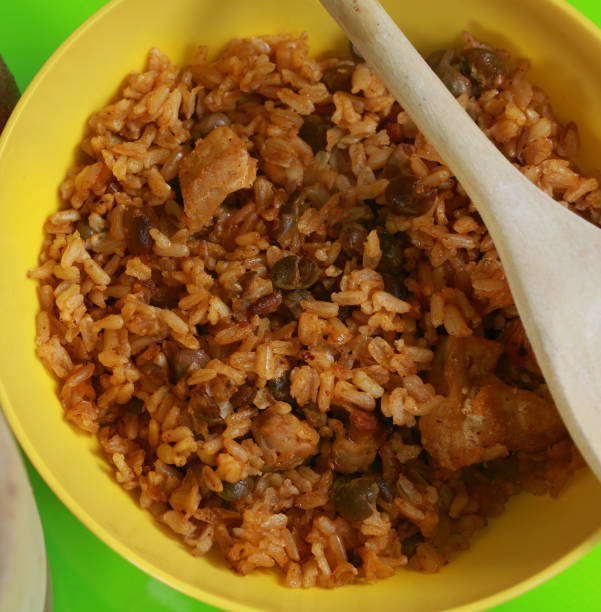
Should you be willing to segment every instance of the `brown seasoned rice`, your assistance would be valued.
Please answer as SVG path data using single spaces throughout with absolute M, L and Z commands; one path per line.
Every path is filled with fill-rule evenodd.
M 191 65 L 180 69 L 156 48 L 150 51 L 144 72 L 129 74 L 119 98 L 90 117 L 81 163 L 70 169 L 59 191 L 66 208 L 48 217 L 39 267 L 28 274 L 39 282 L 36 348 L 39 358 L 61 380 L 60 399 L 69 422 L 97 436 L 121 486 L 138 494 L 140 505 L 180 536 L 195 556 L 217 546 L 239 574 L 277 566 L 289 587 L 329 587 L 390 577 L 401 566 L 437 573 L 519 491 L 556 495 L 583 462 L 559 420 L 521 325 L 495 247 L 476 210 L 447 167 L 360 57 L 310 59 L 306 35 L 234 39 L 213 62 L 201 46 Z M 544 93 L 525 80 L 528 63 L 487 47 L 464 33 L 465 50 L 437 54 L 429 61 L 479 126 L 530 180 L 563 204 L 596 224 L 601 223 L 601 192 L 597 179 L 580 175 L 573 165 L 579 139 L 575 124 L 559 124 Z

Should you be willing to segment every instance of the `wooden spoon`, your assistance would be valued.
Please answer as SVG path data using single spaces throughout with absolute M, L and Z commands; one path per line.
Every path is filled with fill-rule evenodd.
M 493 239 L 502 262 L 514 300 L 544 376 L 561 415 L 574 441 L 597 477 L 601 480 L 601 230 L 571 212 L 549 197 L 514 168 L 477 126 L 446 88 L 376 0 L 320 0 L 455 175 L 479 211 Z

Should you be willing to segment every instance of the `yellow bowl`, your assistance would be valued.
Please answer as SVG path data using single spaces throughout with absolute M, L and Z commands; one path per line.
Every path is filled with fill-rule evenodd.
M 158 46 L 177 62 L 187 62 L 196 43 L 208 44 L 214 52 L 233 36 L 308 30 L 314 52 L 346 44 L 340 32 L 316 0 L 169 0 L 115 0 L 95 15 L 62 45 L 33 81 L 13 115 L 0 142 L 0 215 L 1 307 L 0 400 L 19 441 L 47 483 L 77 517 L 113 549 L 155 577 L 196 598 L 230 610 L 401 609 L 405 610 L 480 609 L 496 604 L 538 584 L 575 561 L 601 539 L 601 487 L 586 470 L 577 476 L 558 500 L 522 495 L 510 501 L 507 512 L 475 536 L 472 548 L 434 577 L 400 570 L 395 578 L 370 586 L 357 585 L 335 590 L 288 591 L 273 575 L 259 572 L 241 579 L 215 558 L 193 558 L 177 541 L 155 525 L 149 513 L 139 509 L 133 499 L 115 483 L 94 439 L 75 431 L 63 418 L 53 381 L 33 355 L 34 319 L 38 307 L 34 282 L 26 280 L 25 271 L 37 263 L 45 217 L 58 207 L 57 188 L 70 164 L 90 113 L 111 99 L 128 70 L 141 69 L 149 47 Z M 384 4 L 418 47 L 426 53 L 451 42 L 463 28 L 488 42 L 532 59 L 531 80 L 547 90 L 561 119 L 576 118 L 582 129 L 582 168 L 593 167 L 601 158 L 601 124 L 598 120 L 601 102 L 601 32 L 561 0 L 430 0 L 424 3 L 407 3 L 390 0 Z

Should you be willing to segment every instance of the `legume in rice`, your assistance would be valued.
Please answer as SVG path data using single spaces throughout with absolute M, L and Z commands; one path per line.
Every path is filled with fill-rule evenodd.
M 378 79 L 358 57 L 311 59 L 306 35 L 234 39 L 216 61 L 200 46 L 190 67 L 176 67 L 157 48 L 150 51 L 144 71 L 127 76 L 119 98 L 91 116 L 80 163 L 69 170 L 58 191 L 65 207 L 47 219 L 39 267 L 28 274 L 39 282 L 40 311 L 36 319 L 36 354 L 61 381 L 59 396 L 69 422 L 97 436 L 120 484 L 138 495 L 141 506 L 174 531 L 196 556 L 218 546 L 234 569 L 243 575 L 259 567 L 277 567 L 288 587 L 333 586 L 388 578 L 401 566 L 436 573 L 520 490 L 556 495 L 582 462 L 556 413 L 518 317 L 493 241 L 461 186 Z M 566 206 L 597 224 L 601 221 L 601 193 L 597 179 L 580 175 L 574 164 L 579 139 L 575 124 L 559 124 L 544 93 L 526 80 L 528 62 L 491 49 L 464 33 L 465 49 L 439 52 L 428 60 L 473 119 L 527 177 Z

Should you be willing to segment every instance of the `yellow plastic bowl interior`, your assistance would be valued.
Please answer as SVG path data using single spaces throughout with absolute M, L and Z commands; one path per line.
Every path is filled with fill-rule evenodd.
M 473 546 L 435 577 L 401 570 L 395 578 L 374 585 L 345 587 L 337 590 L 287 590 L 272 574 L 259 572 L 242 579 L 217 559 L 193 558 L 180 543 L 156 525 L 115 482 L 93 438 L 75 431 L 67 424 L 55 394 L 55 384 L 34 356 L 34 319 L 37 309 L 35 283 L 26 279 L 26 270 L 36 265 L 45 217 L 58 207 L 57 188 L 72 161 L 88 115 L 114 97 L 125 74 L 142 68 L 147 50 L 156 45 L 177 62 L 188 62 L 196 44 L 207 44 L 216 53 L 231 37 L 308 30 L 314 52 L 346 44 L 337 28 L 316 0 L 117 0 L 105 7 L 66 41 L 42 69 L 21 100 L 0 142 L 0 271 L 1 402 L 16 435 L 39 472 L 71 511 L 114 550 L 157 578 L 194 597 L 229 610 L 402 610 L 481 609 L 508 599 L 550 577 L 590 549 L 601 537 L 601 488 L 587 470 L 581 473 L 558 500 L 522 495 L 509 502 L 507 512 L 474 537 Z M 559 118 L 577 120 L 583 141 L 581 166 L 584 170 L 601 164 L 601 32 L 561 0 L 435 0 L 424 2 L 390 1 L 383 3 L 419 49 L 426 53 L 453 41 L 462 29 L 532 60 L 531 79 L 549 92 Z

